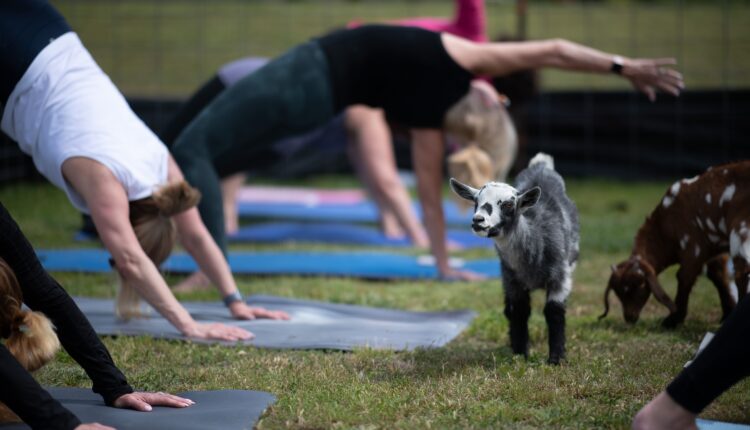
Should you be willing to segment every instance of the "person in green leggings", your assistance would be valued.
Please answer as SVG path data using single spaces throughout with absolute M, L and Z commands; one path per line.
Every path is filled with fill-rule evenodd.
M 448 263 L 442 207 L 443 162 L 445 153 L 443 131 L 456 135 L 468 145 L 476 142 L 492 124 L 500 107 L 497 94 L 488 83 L 472 83 L 473 76 L 503 76 L 521 70 L 551 67 L 593 73 L 613 73 L 629 80 L 634 87 L 654 99 L 657 89 L 677 96 L 683 87 L 682 76 L 670 67 L 675 59 L 632 59 L 605 53 L 565 40 L 494 43 L 477 43 L 455 36 L 414 28 L 373 25 L 333 33 L 297 46 L 226 90 L 201 112 L 178 137 L 172 148 L 173 154 L 188 181 L 204 193 L 199 210 L 210 232 L 222 248 L 226 250 L 223 210 L 219 179 L 242 170 L 255 157 L 260 157 L 274 141 L 310 130 L 326 122 L 348 106 L 360 104 L 383 109 L 388 120 L 410 129 L 414 167 L 418 192 L 433 254 L 441 277 L 455 279 L 478 279 L 476 274 L 451 268 Z

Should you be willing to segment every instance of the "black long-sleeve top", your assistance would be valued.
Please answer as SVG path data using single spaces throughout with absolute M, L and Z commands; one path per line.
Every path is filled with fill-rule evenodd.
M 44 313 L 55 325 L 61 344 L 72 358 L 82 366 L 93 383 L 93 391 L 101 395 L 107 405 L 111 406 L 118 397 L 133 392 L 125 377 L 115 365 L 108 351 L 96 334 L 88 321 L 65 290 L 43 269 L 32 247 L 4 206 L 0 202 L 0 255 L 13 270 L 19 282 L 25 303 L 30 309 Z M 29 425 L 34 429 L 73 429 L 81 422 L 57 401 L 51 397 L 15 359 L 4 345 L 0 344 L 0 400 Z

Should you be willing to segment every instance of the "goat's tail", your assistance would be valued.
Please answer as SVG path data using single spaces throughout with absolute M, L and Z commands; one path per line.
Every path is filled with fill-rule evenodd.
M 539 152 L 531 159 L 528 166 L 530 167 L 537 164 L 543 164 L 547 168 L 554 170 L 554 161 L 553 157 L 548 154 L 541 152 Z

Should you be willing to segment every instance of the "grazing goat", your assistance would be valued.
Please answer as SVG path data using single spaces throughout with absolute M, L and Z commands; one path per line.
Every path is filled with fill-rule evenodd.
M 564 181 L 554 168 L 551 156 L 539 153 L 533 158 L 526 169 L 519 173 L 515 182 L 516 188 L 504 183 L 490 182 L 478 190 L 451 178 L 450 184 L 454 192 L 463 198 L 474 202 L 475 210 L 471 226 L 476 235 L 493 238 L 502 266 L 502 275 L 505 297 L 505 314 L 509 321 L 511 346 L 514 353 L 528 356 L 528 321 L 530 314 L 530 292 L 534 289 L 546 289 L 547 298 L 544 313 L 548 327 L 549 363 L 558 364 L 565 355 L 565 301 L 572 289 L 572 275 L 579 252 L 579 227 L 576 206 L 566 195 Z
M 735 306 L 736 298 L 731 295 L 726 267 L 727 257 L 721 254 L 729 253 L 734 265 L 736 287 L 740 298 L 746 295 L 750 271 L 750 189 L 750 160 L 711 168 L 700 176 L 675 182 L 669 189 L 638 231 L 630 258 L 612 268 L 612 273 L 605 292 L 605 312 L 600 318 L 607 316 L 609 308 L 609 293 L 613 290 L 622 303 L 626 322 L 635 323 L 651 293 L 671 312 L 663 322 L 664 327 L 674 327 L 684 321 L 687 311 L 689 294 L 704 265 L 708 262 L 707 274 L 718 290 L 723 312 L 723 321 Z M 681 265 L 677 273 L 678 287 L 674 303 L 658 283 L 657 275 L 673 264 Z

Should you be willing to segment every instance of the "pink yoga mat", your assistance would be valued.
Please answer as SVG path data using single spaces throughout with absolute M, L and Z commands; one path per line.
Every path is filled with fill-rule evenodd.
M 248 186 L 242 188 L 238 193 L 238 203 L 300 203 L 310 206 L 314 206 L 324 204 L 357 204 L 365 201 L 367 197 L 363 190 L 357 189 L 317 189 L 298 187 L 254 186 Z

